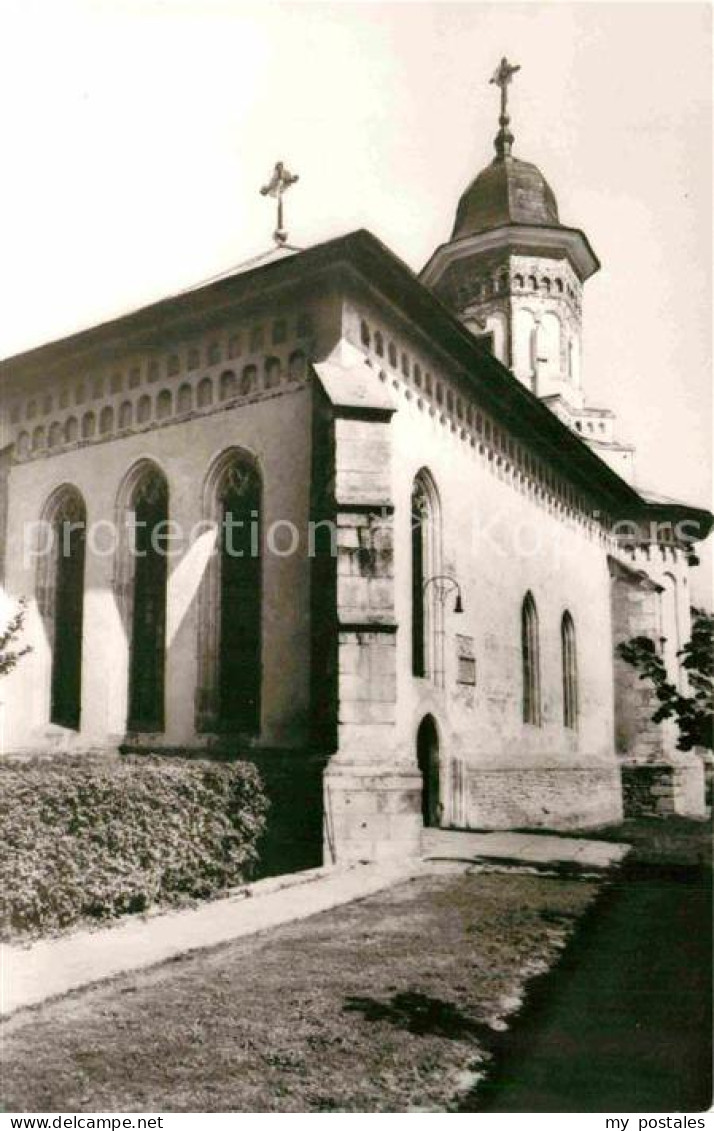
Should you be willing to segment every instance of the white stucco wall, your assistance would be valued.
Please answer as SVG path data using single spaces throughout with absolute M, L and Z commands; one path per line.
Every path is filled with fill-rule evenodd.
M 34 601 L 38 566 L 28 536 L 51 492 L 64 483 L 73 484 L 86 499 L 89 540 L 86 552 L 81 731 L 71 742 L 83 748 L 113 745 L 125 735 L 127 702 L 128 646 L 113 586 L 115 556 L 101 551 L 109 545 L 110 531 L 97 529 L 97 522 L 114 523 L 118 491 L 129 469 L 141 458 L 151 458 L 165 473 L 169 488 L 169 517 L 183 531 L 169 565 L 165 733 L 156 738 L 159 745 L 182 745 L 196 740 L 194 724 L 197 663 L 197 593 L 211 536 L 191 545 L 188 532 L 202 519 L 202 488 L 210 465 L 227 448 L 239 446 L 255 456 L 263 478 L 263 520 L 266 531 L 276 522 L 292 521 L 304 539 L 308 520 L 310 480 L 310 393 L 303 382 L 251 401 L 101 442 L 35 458 L 11 467 L 9 481 L 7 593 L 30 598 L 25 638 L 34 649 L 2 687 L 6 703 L 5 750 L 41 745 L 49 724 L 51 655 Z M 263 682 L 261 743 L 265 745 L 298 745 L 306 740 L 309 693 L 309 562 L 300 554 L 265 554 L 263 570 Z M 285 530 L 275 536 L 279 551 L 284 546 Z

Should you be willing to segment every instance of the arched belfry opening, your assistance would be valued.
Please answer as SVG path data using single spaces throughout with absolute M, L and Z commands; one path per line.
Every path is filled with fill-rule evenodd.
M 75 487 L 65 484 L 53 494 L 46 505 L 43 517 L 50 528 L 50 535 L 46 540 L 44 553 L 39 555 L 38 604 L 51 650 L 50 721 L 54 724 L 76 730 L 80 728 L 82 688 L 82 656 L 86 527 L 86 508 L 83 497 Z
M 422 777 L 422 819 L 425 827 L 439 827 L 441 820 L 439 741 L 437 728 L 433 715 L 427 714 L 421 721 L 417 733 L 417 764 Z
M 169 496 L 166 478 L 157 466 L 147 460 L 134 484 L 129 503 L 129 510 L 134 520 L 133 552 L 134 556 L 131 631 L 130 644 L 128 729 L 133 732 L 161 733 L 165 726 L 165 672 L 167 584 L 169 547 L 167 537 L 168 507 Z
M 256 462 L 250 453 L 232 448 L 217 460 L 208 476 L 204 493 L 204 516 L 216 526 L 215 551 L 204 576 L 200 598 L 199 621 L 199 685 L 197 705 L 197 730 L 255 736 L 260 730 L 262 679 L 262 479 Z

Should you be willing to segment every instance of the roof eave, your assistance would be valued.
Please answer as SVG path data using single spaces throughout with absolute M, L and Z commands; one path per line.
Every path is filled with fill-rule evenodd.
M 428 287 L 434 286 L 445 269 L 450 263 L 471 255 L 502 247 L 513 249 L 520 247 L 551 245 L 554 251 L 564 251 L 571 261 L 580 278 L 584 282 L 600 269 L 601 264 L 584 232 L 580 229 L 556 225 L 521 224 L 511 223 L 448 241 L 437 248 L 419 274 L 420 280 Z

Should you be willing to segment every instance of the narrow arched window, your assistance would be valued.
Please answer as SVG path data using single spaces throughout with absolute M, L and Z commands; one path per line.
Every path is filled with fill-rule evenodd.
M 193 406 L 193 393 L 191 385 L 187 383 L 183 383 L 178 389 L 177 406 L 177 410 L 181 415 L 191 411 Z
M 538 617 L 535 603 L 532 594 L 528 591 L 523 602 L 521 612 L 521 637 L 523 680 L 523 722 L 537 726 L 541 726 L 540 662 Z
M 197 393 L 197 401 L 199 409 L 211 406 L 213 402 L 213 385 L 210 378 L 206 377 L 199 382 Z
M 414 485 L 411 504 L 412 589 L 412 671 L 415 676 L 424 677 L 426 668 L 426 654 L 424 634 L 424 584 L 426 580 L 424 545 L 425 541 L 426 503 L 421 483 L 417 480 Z
M 51 651 L 50 721 L 56 725 L 78 730 L 80 723 L 86 516 L 86 507 L 80 492 L 73 486 L 67 485 L 60 488 L 47 503 L 43 517 L 50 525 L 52 534 L 50 548 L 38 560 L 38 577 L 37 586 L 38 606 L 44 622 Z
M 251 364 L 244 367 L 240 380 L 240 394 L 244 396 L 248 395 L 255 391 L 257 380 L 257 367 Z
M 579 709 L 578 698 L 578 681 L 576 643 L 574 622 L 570 613 L 565 611 L 561 621 L 561 645 L 562 667 L 563 701 L 563 721 L 565 726 L 572 729 L 577 729 Z
M 426 470 L 421 470 L 414 480 L 411 499 L 412 632 L 412 673 L 418 677 L 427 677 L 440 684 L 443 673 L 443 636 L 441 618 L 442 609 L 436 598 L 436 590 L 431 580 L 440 573 L 440 529 L 438 496 L 431 477 Z
M 259 728 L 261 645 L 261 604 L 260 483 L 255 467 L 245 460 L 235 460 L 226 470 L 219 491 L 222 521 L 221 540 L 221 597 L 219 671 L 219 718 L 224 727 L 247 733 L 256 733 Z
M 238 390 L 236 376 L 233 370 L 225 370 L 220 377 L 220 398 L 222 401 L 231 399 L 237 395 Z
M 167 540 L 168 500 L 168 487 L 164 474 L 152 463 L 147 461 L 138 468 L 128 502 L 134 521 L 134 548 L 129 685 L 128 729 L 135 732 L 160 732 L 164 730 L 164 691 L 168 544 Z
M 265 359 L 264 378 L 264 387 L 267 389 L 278 387 L 280 383 L 281 369 L 280 362 L 277 357 L 269 357 Z
M 260 732 L 262 629 L 262 484 L 257 465 L 249 454 L 235 448 L 223 454 L 211 468 L 204 491 L 204 516 L 217 527 L 217 554 L 211 557 L 203 578 L 199 600 L 199 683 L 197 701 L 199 731 L 254 735 Z
M 163 389 L 159 393 L 156 400 L 156 416 L 158 420 L 165 419 L 172 414 L 172 395 L 171 391 L 167 389 Z
M 139 399 L 137 409 L 137 419 L 138 423 L 146 423 L 151 419 L 152 411 L 152 404 L 151 399 L 148 395 L 144 395 Z
M 292 351 L 289 358 L 288 373 L 289 380 L 294 381 L 302 380 L 305 376 L 306 370 L 306 359 L 303 350 Z

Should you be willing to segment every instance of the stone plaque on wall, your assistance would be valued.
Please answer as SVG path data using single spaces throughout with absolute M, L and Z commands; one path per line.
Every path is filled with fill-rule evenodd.
M 474 652 L 474 644 L 473 637 L 456 634 L 457 662 L 457 683 L 474 687 L 476 683 L 476 662 Z

